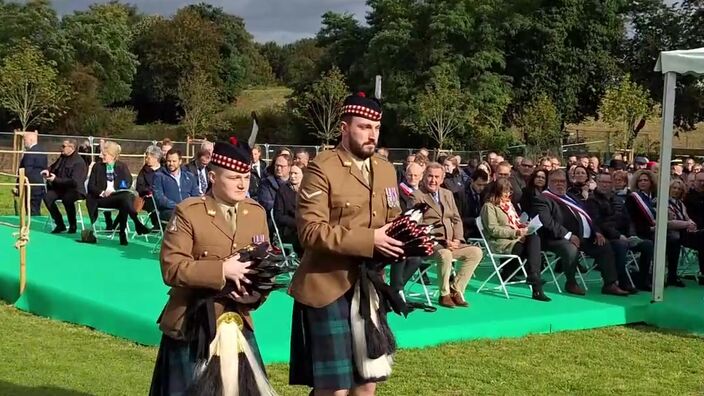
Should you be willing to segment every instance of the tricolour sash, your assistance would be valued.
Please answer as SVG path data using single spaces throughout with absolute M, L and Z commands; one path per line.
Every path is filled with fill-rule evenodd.
M 572 210 L 575 214 L 579 214 L 586 218 L 588 223 L 589 223 L 590 227 L 593 227 L 593 223 L 592 219 L 588 213 L 574 202 L 573 200 L 568 197 L 566 198 L 560 196 L 553 193 L 548 190 L 544 190 L 543 194 L 549 198 L 557 202 L 561 203 L 565 205 Z
M 655 226 L 655 217 L 652 211 L 650 206 L 644 200 L 640 193 L 635 191 L 630 193 L 634 199 L 637 205 L 641 211 L 649 221 L 651 226 Z

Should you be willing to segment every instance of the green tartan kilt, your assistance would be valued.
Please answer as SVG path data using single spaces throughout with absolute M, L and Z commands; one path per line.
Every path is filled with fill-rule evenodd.
M 321 308 L 314 308 L 294 301 L 292 324 L 289 382 L 292 385 L 304 385 L 318 389 L 338 390 L 343 389 L 349 389 L 369 381 L 362 381 L 355 367 L 353 352 L 353 342 L 350 321 L 350 309 L 352 294 L 348 292 L 333 303 Z
M 185 396 L 188 388 L 192 383 L 194 379 L 196 360 L 195 354 L 191 353 L 191 349 L 188 342 L 176 340 L 163 334 L 157 356 L 149 396 Z M 264 371 L 264 366 L 260 354 L 254 333 L 245 326 L 243 333 L 251 348 L 258 362 Z

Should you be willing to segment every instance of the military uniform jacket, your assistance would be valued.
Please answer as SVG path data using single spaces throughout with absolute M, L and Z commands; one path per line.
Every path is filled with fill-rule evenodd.
M 202 197 L 194 197 L 186 199 L 177 206 L 170 222 L 165 230 L 160 259 L 163 279 L 166 285 L 170 286 L 169 299 L 159 319 L 160 328 L 166 335 L 179 340 L 183 338 L 185 312 L 194 292 L 202 289 L 221 290 L 225 285 L 223 266 L 224 259 L 231 255 L 236 251 L 250 244 L 255 240 L 268 240 L 269 233 L 264 209 L 254 200 L 246 199 L 237 205 L 236 232 L 231 226 L 214 198 L 209 195 Z M 251 329 L 252 323 L 248 310 L 237 309 Z M 224 312 L 224 307 L 216 302 L 215 313 L 216 318 Z
M 289 292 L 300 303 L 317 308 L 324 307 L 344 295 L 356 281 L 359 274 L 359 266 L 365 258 L 371 258 L 374 253 L 374 231 L 392 220 L 400 213 L 396 174 L 393 166 L 382 157 L 375 155 L 369 159 L 371 186 L 367 184 L 359 168 L 353 163 L 352 156 L 342 146 L 334 150 L 322 152 L 309 164 L 305 172 L 298 197 L 297 226 L 299 239 L 305 250 L 300 266 L 294 274 Z

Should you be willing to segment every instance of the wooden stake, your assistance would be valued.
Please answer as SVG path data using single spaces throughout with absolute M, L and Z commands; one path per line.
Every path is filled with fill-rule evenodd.
M 20 212 L 19 216 L 20 230 L 20 237 L 22 237 L 23 230 L 25 227 L 28 207 L 27 206 L 27 198 L 25 170 L 24 168 L 19 168 L 19 181 L 18 185 L 19 191 Z M 19 290 L 19 295 L 22 295 L 26 286 L 26 243 L 23 242 L 18 245 L 20 257 L 20 275 L 19 279 L 20 283 Z

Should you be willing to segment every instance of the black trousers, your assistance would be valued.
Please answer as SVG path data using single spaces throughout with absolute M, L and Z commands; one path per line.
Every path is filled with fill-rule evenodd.
M 65 227 L 65 223 L 56 203 L 57 200 L 62 200 L 63 204 L 64 205 L 70 228 L 76 228 L 76 213 L 75 202 L 82 199 L 85 199 L 84 195 L 75 190 L 67 190 L 63 191 L 49 190 L 44 197 L 44 202 L 55 224 L 59 227 Z
M 559 265 L 561 266 L 562 270 L 565 275 L 567 283 L 575 283 L 576 268 L 579 255 L 578 249 L 569 241 L 562 239 L 544 239 L 543 242 L 545 249 L 555 254 L 560 260 Z
M 542 282 L 540 281 L 541 265 L 541 242 L 539 236 L 535 234 L 531 235 L 527 235 L 523 242 L 517 242 L 512 249 L 511 253 L 527 260 L 526 267 L 528 275 L 527 281 L 533 286 L 534 290 L 542 290 Z
M 409 257 L 398 263 L 391 264 L 390 273 L 390 284 L 394 290 L 401 291 L 422 263 L 422 259 L 419 257 Z
M 132 195 L 126 192 L 121 192 L 105 197 L 94 198 L 91 196 L 86 200 L 86 204 L 92 224 L 97 220 L 98 208 L 118 209 L 119 212 L 116 220 L 119 226 L 119 229 L 122 233 L 126 228 L 128 217 L 132 219 L 136 224 L 140 224 L 137 214 L 133 204 L 134 198 Z
M 618 273 L 616 269 L 616 263 L 613 250 L 611 244 L 607 242 L 602 246 L 596 245 L 594 239 L 587 240 L 581 239 L 580 250 L 593 258 L 601 273 L 604 285 L 608 285 L 618 280 Z M 619 265 L 625 266 L 625 261 Z
M 668 271 L 668 279 L 673 280 L 677 279 L 677 271 L 679 263 L 680 253 L 682 247 L 686 247 L 694 250 L 698 252 L 698 256 L 700 271 L 704 275 L 704 230 L 700 230 L 695 232 L 691 232 L 683 231 L 679 234 L 679 238 L 672 238 L 668 237 L 666 248 Z

